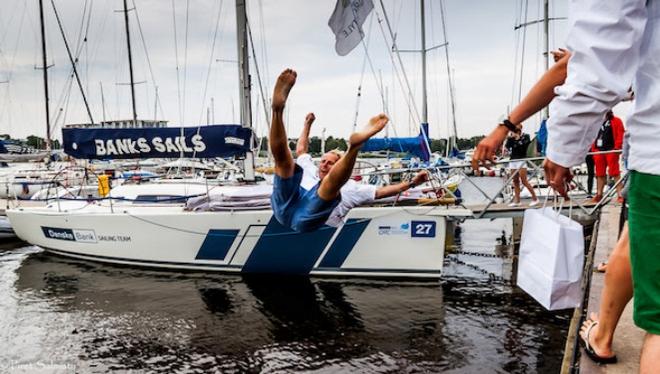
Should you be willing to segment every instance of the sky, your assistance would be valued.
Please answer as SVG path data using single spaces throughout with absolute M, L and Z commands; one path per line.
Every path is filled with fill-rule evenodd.
M 360 126 L 376 113 L 387 112 L 392 120 L 387 130 L 390 137 L 416 135 L 421 111 L 421 53 L 411 51 L 421 49 L 420 2 L 411 0 L 374 0 L 374 9 L 364 24 L 365 41 L 343 58 L 334 51 L 335 38 L 327 24 L 336 2 L 332 0 L 246 0 L 256 56 L 251 58 L 253 120 L 257 134 L 264 135 L 267 127 L 259 80 L 267 101 L 278 73 L 289 66 L 298 72 L 298 80 L 290 96 L 286 114 L 288 136 L 297 138 L 308 111 L 317 114 L 312 134 L 347 138 L 356 122 Z M 140 119 L 166 119 L 170 126 L 240 122 L 234 0 L 128 0 L 131 36 L 134 66 L 137 113 Z M 542 17 L 541 0 L 443 0 L 447 48 L 439 47 L 427 52 L 428 109 L 431 138 L 448 137 L 452 121 L 447 70 L 452 76 L 458 137 L 469 137 L 488 133 L 543 72 L 542 29 L 538 24 L 516 31 L 514 25 Z M 79 75 L 95 121 L 132 118 L 125 27 L 122 0 L 53 0 L 73 54 L 77 56 Z M 0 132 L 17 137 L 45 134 L 45 115 L 40 38 L 37 0 L 9 1 L 0 13 L 0 89 Z M 44 0 L 51 114 L 53 137 L 61 139 L 62 124 L 90 122 L 79 90 L 71 75 L 72 70 L 50 0 Z M 439 0 L 425 1 L 427 49 L 445 43 Z M 550 23 L 550 49 L 564 46 L 568 21 L 559 19 Z M 405 81 L 384 17 L 388 15 L 415 104 L 409 106 Z M 550 16 L 560 18 L 567 16 L 567 0 L 550 0 Z M 538 116 L 527 121 L 526 130 L 532 132 L 538 127 Z M 358 103 L 357 92 L 362 81 L 362 93 Z

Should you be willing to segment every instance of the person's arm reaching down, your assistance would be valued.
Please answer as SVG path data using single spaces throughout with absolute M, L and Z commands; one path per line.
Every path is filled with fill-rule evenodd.
M 416 186 L 420 185 L 428 180 L 428 171 L 422 171 L 415 175 L 412 180 L 378 188 L 376 191 L 375 198 L 377 199 L 389 197 L 398 195 L 398 194 Z

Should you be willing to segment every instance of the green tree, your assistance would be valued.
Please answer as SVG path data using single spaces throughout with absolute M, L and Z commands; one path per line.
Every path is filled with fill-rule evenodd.
M 314 136 L 310 138 L 309 147 L 309 153 L 313 155 L 320 154 L 321 152 L 321 140 L 318 136 Z
M 26 138 L 26 145 L 34 148 L 39 149 L 45 148 L 45 142 L 43 138 L 33 135 L 31 135 Z

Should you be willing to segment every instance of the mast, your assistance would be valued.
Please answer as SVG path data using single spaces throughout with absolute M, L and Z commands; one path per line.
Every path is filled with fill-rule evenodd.
M 448 45 L 446 29 L 444 11 L 444 6 L 442 0 L 440 2 L 441 20 L 444 38 L 445 40 L 445 53 L 447 70 L 448 84 L 450 97 L 451 111 L 452 115 L 453 135 L 448 142 L 447 152 L 449 152 L 449 149 L 456 147 L 457 130 L 455 110 L 454 90 L 452 76 L 449 61 Z
M 42 43 L 42 51 L 43 73 L 45 100 L 46 131 L 46 148 L 50 153 L 51 147 L 50 121 L 49 110 L 49 98 L 48 79 L 48 75 L 47 71 L 48 67 L 47 62 L 47 55 L 45 33 L 45 29 L 43 7 L 43 0 L 39 0 L 40 23 L 40 27 Z
M 101 96 L 102 106 L 103 122 L 107 121 L 106 120 L 106 111 L 104 94 L 102 82 L 100 81 L 99 81 Z
M 124 12 L 125 24 L 127 44 L 129 68 L 130 79 L 131 95 L 133 115 L 133 127 L 137 126 L 137 116 L 135 98 L 134 77 L 133 73 L 132 54 L 130 39 L 129 23 L 127 3 L 127 0 L 123 0 Z
M 426 44 L 425 12 L 425 0 L 420 0 L 421 16 L 421 53 L 422 75 L 422 123 L 428 123 L 428 117 L 427 94 L 427 76 L 426 59 L 427 55 Z
M 239 80 L 240 122 L 243 127 L 252 128 L 251 107 L 251 93 L 249 69 L 248 49 L 247 28 L 246 0 L 236 0 L 237 36 L 237 52 L 239 64 Z M 244 164 L 244 181 L 251 182 L 255 181 L 254 170 L 254 154 L 250 151 L 246 153 Z
M 549 71 L 549 0 L 544 0 L 544 47 L 545 47 L 544 52 L 544 65 L 545 71 Z M 549 118 L 549 106 L 546 106 L 544 109 L 545 119 Z

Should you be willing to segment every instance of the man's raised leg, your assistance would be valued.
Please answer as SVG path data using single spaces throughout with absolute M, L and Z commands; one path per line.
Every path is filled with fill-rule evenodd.
M 357 158 L 358 152 L 362 145 L 371 137 L 383 129 L 389 120 L 385 114 L 381 114 L 372 118 L 362 131 L 353 133 L 349 139 L 349 147 L 346 153 L 332 168 L 326 177 L 322 180 L 318 190 L 318 194 L 321 199 L 328 201 L 338 198 L 341 187 L 347 182 L 350 177 Z
M 288 145 L 288 141 L 283 119 L 284 108 L 291 88 L 295 85 L 297 74 L 294 70 L 286 69 L 281 73 L 276 82 L 274 89 L 272 100 L 272 120 L 269 137 L 269 142 L 275 163 L 275 173 L 282 178 L 290 178 L 294 173 L 295 163 Z

